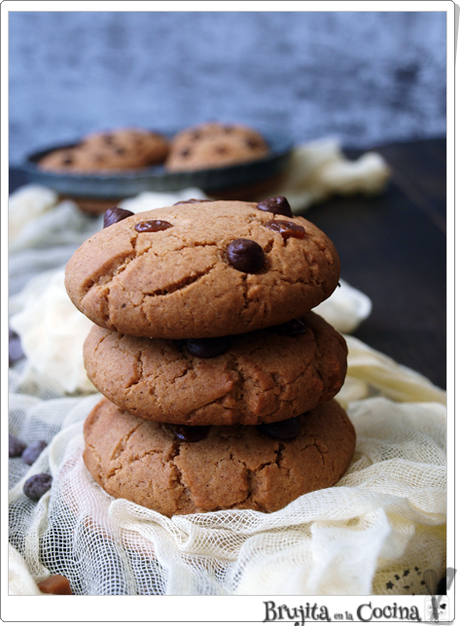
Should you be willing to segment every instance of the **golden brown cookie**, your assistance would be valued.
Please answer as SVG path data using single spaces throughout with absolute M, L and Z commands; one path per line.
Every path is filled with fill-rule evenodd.
M 210 122 L 183 130 L 172 138 L 170 152 L 165 164 L 165 168 L 170 171 L 194 171 L 204 169 L 222 167 L 240 163 L 248 162 L 263 158 L 269 154 L 269 148 L 261 134 L 252 128 L 239 124 L 226 124 L 215 122 Z
M 129 335 L 173 339 L 213 337 L 237 334 L 284 323 L 310 310 L 332 294 L 338 283 L 340 271 L 339 257 L 331 241 L 320 229 L 302 217 L 287 217 L 289 205 L 275 197 L 259 204 L 233 201 L 182 202 L 174 206 L 136 214 L 102 229 L 83 243 L 67 263 L 65 283 L 70 298 L 76 307 L 97 325 Z
M 83 171 L 88 165 L 88 156 L 77 146 L 58 149 L 50 152 L 45 155 L 38 161 L 37 166 L 40 169 L 44 171 L 60 173 L 77 173 Z
M 82 140 L 81 145 L 93 153 L 97 153 L 109 155 L 134 155 L 143 166 L 153 165 L 163 162 L 169 151 L 169 141 L 166 137 L 159 133 L 138 128 L 122 128 L 98 132 L 87 135 Z
M 94 326 L 85 343 L 84 358 L 88 376 L 99 391 L 121 408 L 139 417 L 162 422 L 189 425 L 218 425 L 270 423 L 293 417 L 333 398 L 341 388 L 346 374 L 347 348 L 345 340 L 323 319 L 311 312 L 304 316 L 281 326 L 230 337 L 182 341 L 178 340 L 154 339 L 124 335 Z
M 82 457 L 93 479 L 109 494 L 118 498 L 124 498 L 168 516 L 231 509 L 252 509 L 269 513 L 280 509 L 303 494 L 332 486 L 345 474 L 353 455 L 355 446 L 355 431 L 344 410 L 333 399 L 298 418 L 264 426 L 244 426 L 176 427 L 139 418 L 122 411 L 108 400 L 104 398 L 89 415 L 84 424 L 85 449 Z
M 107 172 L 135 170 L 142 169 L 146 167 L 144 158 L 138 154 L 134 153 L 129 153 L 121 149 L 105 150 L 95 149 L 85 146 L 77 146 L 75 147 L 53 151 L 41 158 L 37 165 L 39 169 L 50 172 L 76 174 L 94 174 Z
M 169 141 L 161 134 L 143 130 L 127 128 L 95 133 L 85 136 L 80 143 L 72 147 L 55 150 L 42 157 L 37 164 L 38 168 L 47 171 L 59 173 L 82 174 L 94 174 L 108 172 L 139 170 L 164 161 L 169 150 Z

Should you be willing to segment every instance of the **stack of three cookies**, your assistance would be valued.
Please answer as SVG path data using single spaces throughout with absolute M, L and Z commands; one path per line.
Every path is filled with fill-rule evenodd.
M 336 249 L 324 233 L 302 217 L 294 217 L 285 198 L 276 196 L 259 203 L 228 201 L 189 201 L 135 215 L 117 207 L 106 212 L 103 229 L 86 241 L 75 253 L 66 267 L 66 287 L 73 304 L 95 324 L 84 345 L 84 356 L 88 377 L 105 397 L 86 418 L 84 462 L 95 481 L 111 496 L 124 498 L 168 516 L 226 509 L 252 509 L 264 512 L 278 511 L 300 495 L 335 484 L 347 470 L 355 448 L 355 433 L 350 420 L 334 398 L 342 386 L 346 372 L 347 347 L 343 337 L 311 310 L 330 295 L 338 285 L 340 266 Z

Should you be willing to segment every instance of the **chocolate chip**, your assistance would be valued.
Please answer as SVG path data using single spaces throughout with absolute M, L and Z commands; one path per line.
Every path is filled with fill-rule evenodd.
M 117 207 L 111 207 L 105 211 L 104 216 L 103 229 L 115 223 L 119 222 L 128 217 L 129 217 L 135 214 L 131 211 L 127 210 Z
M 228 151 L 226 147 L 224 146 L 218 146 L 215 148 L 215 152 L 218 154 L 227 154 Z
M 125 153 L 126 152 L 125 148 L 121 147 L 117 147 L 115 150 L 116 153 L 121 155 Z
M 51 488 L 52 480 L 53 480 L 51 475 L 46 473 L 41 473 L 32 476 L 26 480 L 23 486 L 23 490 L 24 494 L 32 500 L 37 501 Z
M 300 431 L 300 423 L 298 417 L 294 417 L 283 421 L 266 424 L 257 425 L 259 432 L 275 439 L 287 440 L 296 438 Z
M 104 140 L 105 143 L 110 145 L 111 144 L 113 143 L 113 139 L 114 139 L 112 135 L 106 135 L 103 140 Z
M 31 465 L 37 460 L 41 453 L 48 445 L 45 441 L 40 440 L 31 444 L 25 448 L 21 456 L 22 460 L 29 465 Z
M 306 234 L 304 227 L 295 223 L 290 221 L 278 220 L 270 220 L 264 225 L 268 228 L 280 233 L 284 240 L 286 240 L 291 237 L 299 238 L 303 238 Z
M 297 318 L 285 323 L 271 328 L 273 332 L 283 335 L 287 335 L 293 337 L 299 336 L 305 333 L 306 329 L 305 323 L 301 319 Z
M 19 335 L 11 329 L 9 331 L 9 364 L 10 366 L 15 362 L 19 360 L 24 357 L 24 353 L 22 347 L 21 341 Z
M 9 434 L 9 458 L 17 457 L 21 456 L 21 455 L 27 446 L 26 444 L 13 435 Z
M 175 435 L 180 441 L 187 442 L 196 442 L 204 439 L 208 435 L 210 428 L 209 426 L 198 426 L 176 425 L 170 425 Z
M 266 199 L 258 203 L 257 207 L 259 210 L 271 212 L 275 214 L 280 214 L 289 217 L 293 216 L 291 208 L 287 199 L 283 196 L 279 196 Z
M 141 222 L 135 225 L 135 230 L 138 232 L 156 232 L 165 230 L 173 227 L 173 225 L 166 221 L 160 220 L 148 220 L 150 221 Z
M 174 206 L 182 204 L 191 203 L 209 202 L 209 200 L 203 199 L 188 199 L 190 200 L 185 200 L 179 201 L 174 204 Z
M 184 157 L 188 157 L 190 154 L 190 150 L 188 149 L 183 149 L 180 153 L 181 156 Z
M 72 165 L 74 161 L 72 157 L 65 157 L 67 158 L 63 158 L 62 163 L 64 165 Z
M 265 265 L 265 255 L 261 246 L 256 242 L 249 239 L 241 238 L 233 241 L 228 245 L 226 253 L 229 263 L 234 267 L 240 271 L 250 273 L 256 273 Z
M 230 337 L 218 337 L 216 338 L 201 338 L 197 339 L 193 338 L 187 340 L 185 346 L 188 352 L 193 356 L 200 358 L 210 358 L 218 356 L 225 353 L 231 346 L 231 341 Z
M 256 149 L 259 145 L 259 142 L 253 139 L 248 138 L 245 142 L 248 147 L 252 149 Z
M 42 593 L 46 593 L 56 595 L 72 595 L 72 593 L 69 581 L 65 576 L 57 574 L 58 575 L 53 575 L 42 581 L 36 584 Z

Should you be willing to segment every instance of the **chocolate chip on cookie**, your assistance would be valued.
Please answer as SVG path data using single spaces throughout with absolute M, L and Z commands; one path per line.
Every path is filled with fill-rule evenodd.
M 132 211 L 126 210 L 119 207 L 111 207 L 105 211 L 104 215 L 103 224 L 103 228 L 105 228 L 135 214 Z
M 264 225 L 268 228 L 280 233 L 284 240 L 293 237 L 301 238 L 305 236 L 306 232 L 304 227 L 291 221 L 279 220 L 270 220 Z
M 210 428 L 209 426 L 198 426 L 176 425 L 170 425 L 171 429 L 175 435 L 180 441 L 187 442 L 195 442 L 203 440 L 207 436 L 209 432 Z
M 232 241 L 228 246 L 226 252 L 229 263 L 238 270 L 249 273 L 255 273 L 262 269 L 265 263 L 265 255 L 261 246 L 256 242 L 249 239 L 241 238 Z
M 168 229 L 173 227 L 172 223 L 162 220 L 147 220 L 139 223 L 134 226 L 135 230 L 140 233 L 147 232 L 157 232 Z
M 289 419 L 278 422 L 266 424 L 262 424 L 258 426 L 258 431 L 274 439 L 287 440 L 291 440 L 296 438 L 300 431 L 300 422 L 298 417 L 294 417 Z
M 292 210 L 288 201 L 284 196 L 277 196 L 266 199 L 262 201 L 257 204 L 257 209 L 270 212 L 274 214 L 280 214 L 289 217 L 293 216 Z
M 211 358 L 225 353 L 230 347 L 232 342 L 230 337 L 216 337 L 214 338 L 188 339 L 185 344 L 188 352 L 193 356 L 200 358 Z

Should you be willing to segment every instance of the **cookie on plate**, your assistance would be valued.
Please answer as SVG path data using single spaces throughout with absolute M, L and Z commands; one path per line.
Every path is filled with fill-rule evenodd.
M 51 151 L 45 155 L 37 162 L 37 166 L 40 170 L 59 173 L 78 173 L 84 171 L 88 166 L 88 155 L 77 146 L 72 146 L 70 147 L 57 149 Z
M 347 364 L 347 346 L 343 337 L 321 317 L 311 312 L 300 318 L 280 326 L 235 336 L 207 339 L 179 340 L 155 339 L 125 335 L 94 326 L 85 342 L 84 359 L 88 376 L 99 391 L 121 408 L 136 416 L 155 421 L 188 425 L 218 425 L 270 423 L 293 417 L 333 398 L 341 388 L 345 377 Z
M 164 167 L 171 172 L 190 171 L 221 167 L 258 160 L 269 154 L 269 147 L 260 133 L 252 128 L 239 124 L 226 124 L 215 122 L 211 122 L 185 129 L 172 138 L 170 152 Z
M 336 250 L 329 238 L 313 224 L 301 217 L 287 217 L 289 204 L 283 199 L 275 198 L 259 203 L 224 201 L 182 202 L 174 206 L 149 211 L 130 216 L 99 231 L 83 243 L 67 263 L 65 283 L 69 297 L 79 310 L 97 325 L 129 335 L 172 339 L 213 337 L 237 334 L 281 324 L 302 315 L 330 296 L 338 284 L 341 267 Z
M 104 398 L 90 413 L 84 424 L 85 449 L 83 455 L 84 462 L 94 480 L 110 495 L 129 500 L 168 516 L 231 509 L 251 509 L 268 513 L 282 508 L 301 495 L 334 485 L 346 473 L 355 449 L 355 431 L 345 412 L 336 401 L 332 400 L 299 417 L 269 425 L 255 426 L 172 426 L 132 416 Z
M 144 158 L 138 154 L 134 153 L 129 153 L 121 149 L 96 149 L 86 146 L 76 146 L 72 148 L 59 149 L 51 152 L 41 158 L 37 165 L 38 168 L 44 171 L 60 173 L 80 174 L 94 174 L 108 172 L 136 170 L 142 169 L 146 167 Z
M 169 141 L 166 137 L 159 133 L 138 128 L 122 128 L 97 132 L 85 136 L 80 144 L 95 153 L 111 155 L 134 155 L 143 166 L 153 165 L 163 162 L 169 151 Z

